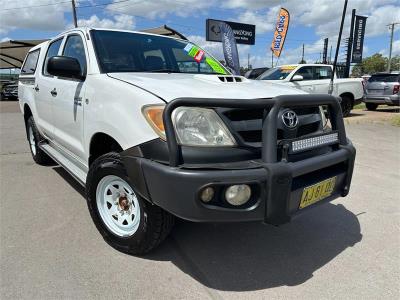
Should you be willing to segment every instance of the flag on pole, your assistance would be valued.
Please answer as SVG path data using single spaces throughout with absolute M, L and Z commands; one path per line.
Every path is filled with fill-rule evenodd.
M 240 69 L 238 52 L 236 42 L 234 35 L 234 34 L 231 28 L 227 23 L 223 22 L 222 21 L 220 27 L 221 31 L 224 56 L 227 66 L 234 71 L 235 75 L 240 75 Z
M 283 48 L 289 25 L 290 16 L 289 12 L 285 8 L 281 8 L 279 13 L 277 22 L 276 27 L 271 45 L 271 50 L 275 56 L 279 58 Z

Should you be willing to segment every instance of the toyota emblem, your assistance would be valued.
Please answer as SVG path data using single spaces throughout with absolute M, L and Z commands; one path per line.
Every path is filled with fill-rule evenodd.
M 286 127 L 290 129 L 294 129 L 298 124 L 298 119 L 297 115 L 294 111 L 290 110 L 286 110 L 282 115 L 282 119 L 283 123 Z

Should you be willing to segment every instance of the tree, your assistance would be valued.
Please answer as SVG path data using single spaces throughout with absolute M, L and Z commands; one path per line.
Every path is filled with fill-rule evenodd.
M 306 64 L 307 62 L 303 59 L 302 58 L 299 62 L 299 64 Z
M 362 62 L 355 65 L 352 70 L 352 77 L 359 77 L 365 74 L 372 74 L 378 72 L 382 72 L 386 71 L 388 59 L 381 54 L 377 53 L 373 55 L 362 60 Z M 394 60 L 399 60 L 399 56 L 395 56 L 392 60 L 392 65 Z M 394 71 L 395 67 L 393 64 L 393 69 Z

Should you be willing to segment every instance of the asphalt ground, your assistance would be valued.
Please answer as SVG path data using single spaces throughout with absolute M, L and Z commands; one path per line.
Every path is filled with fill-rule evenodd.
M 356 164 L 350 195 L 309 211 L 290 223 L 280 227 L 267 226 L 259 223 L 205 224 L 178 222 L 171 235 L 161 246 L 149 255 L 140 258 L 123 254 L 108 246 L 97 231 L 89 215 L 83 195 L 84 191 L 64 170 L 57 166 L 43 167 L 33 163 L 25 137 L 22 115 L 18 111 L 16 102 L 1 102 L 0 129 L 0 299 L 248 299 L 400 299 L 400 128 L 387 123 L 355 122 L 346 125 L 348 135 L 358 149 Z

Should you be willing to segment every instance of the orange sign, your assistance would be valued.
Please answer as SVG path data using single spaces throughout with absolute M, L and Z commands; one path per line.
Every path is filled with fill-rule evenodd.
M 290 17 L 289 13 L 285 8 L 281 8 L 279 13 L 275 31 L 272 43 L 271 44 L 271 50 L 276 57 L 279 57 L 282 51 L 287 32 L 288 30 Z

